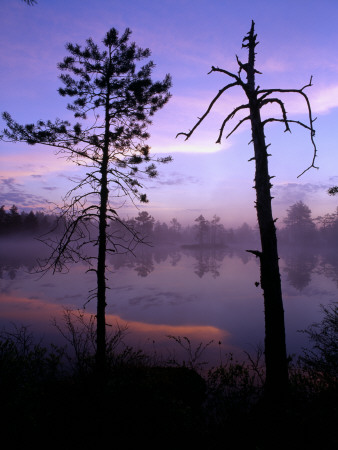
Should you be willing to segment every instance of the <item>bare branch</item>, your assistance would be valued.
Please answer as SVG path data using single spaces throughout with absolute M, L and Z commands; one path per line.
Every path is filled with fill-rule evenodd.
M 227 122 L 234 117 L 237 112 L 243 109 L 245 109 L 249 108 L 249 104 L 245 104 L 247 105 L 242 105 L 234 109 L 226 118 L 223 122 L 221 126 L 219 136 L 216 142 L 217 143 L 221 143 L 221 139 L 223 134 L 224 128 Z
M 262 257 L 262 253 L 261 251 L 253 250 L 247 250 L 245 251 L 253 254 L 257 257 L 261 258 Z
M 220 69 L 222 68 L 212 66 L 212 67 L 209 73 L 208 74 L 212 73 L 213 72 L 218 72 L 223 73 L 231 77 L 236 79 L 237 84 L 242 85 L 243 85 L 243 83 L 240 77 L 224 69 Z
M 247 74 L 248 72 L 248 67 L 249 67 L 248 63 L 243 64 L 239 59 L 237 55 L 236 54 L 236 59 L 238 64 L 240 68 L 239 71 L 239 76 L 240 74 L 240 73 L 243 69 Z M 254 69 L 254 73 L 262 74 L 262 72 L 257 71 L 259 70 Z M 252 71 L 252 68 L 251 69 Z
M 307 125 L 300 121 L 289 119 L 287 119 L 286 122 L 289 123 L 294 123 L 299 125 L 309 130 L 311 130 L 311 127 Z M 285 123 L 285 119 L 271 118 L 269 118 L 262 121 L 263 127 L 266 123 L 273 122 L 280 122 Z M 291 131 L 289 128 L 288 130 L 284 130 L 287 131 Z
M 315 162 L 317 155 L 317 149 L 316 145 L 314 141 L 315 131 L 313 127 L 313 124 L 316 119 L 312 117 L 312 112 L 310 102 L 307 95 L 303 91 L 308 87 L 312 87 L 312 77 L 311 75 L 309 83 L 305 85 L 299 89 L 263 89 L 258 91 L 258 94 L 264 94 L 260 99 L 265 98 L 269 95 L 276 92 L 281 93 L 294 93 L 302 95 L 306 103 L 308 112 L 309 122 L 309 126 L 307 126 L 303 123 L 299 121 L 295 121 L 287 120 L 287 123 L 292 123 L 290 122 L 296 123 L 310 130 L 310 138 L 312 143 L 313 149 L 313 156 L 311 164 L 300 174 L 299 174 L 297 178 L 301 176 L 306 172 L 312 168 L 319 168 L 315 166 Z M 286 123 L 284 119 L 283 118 L 283 122 Z M 273 120 L 267 120 L 270 121 L 275 121 Z
M 251 115 L 247 116 L 238 122 L 234 129 L 225 137 L 228 138 L 232 135 L 230 134 L 232 134 L 238 129 L 241 124 L 247 120 L 250 120 L 251 116 L 249 116 Z
M 268 99 L 265 99 L 260 103 L 261 107 L 269 103 L 278 103 L 282 111 L 283 118 L 283 122 L 284 122 L 286 127 L 285 132 L 287 131 L 291 132 L 288 123 L 287 115 L 284 104 L 280 99 L 276 98 L 272 98 Z
M 227 85 L 220 90 L 219 90 L 218 94 L 214 97 L 206 111 L 203 115 L 194 126 L 188 133 L 180 132 L 176 135 L 176 139 L 179 135 L 183 135 L 186 136 L 185 140 L 188 140 L 195 130 L 202 122 L 207 116 L 216 102 L 226 90 L 230 89 L 230 88 L 240 84 L 238 81 L 235 82 Z

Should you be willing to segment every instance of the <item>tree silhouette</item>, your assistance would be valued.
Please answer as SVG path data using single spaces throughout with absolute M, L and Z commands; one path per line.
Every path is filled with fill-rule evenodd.
M 210 244 L 213 246 L 215 246 L 217 241 L 218 231 L 220 227 L 219 221 L 220 223 L 220 217 L 215 214 L 214 215 L 210 223 Z
M 2 234 L 5 230 L 6 226 L 7 216 L 4 205 L 3 204 L 0 208 L 0 234 Z
M 328 213 L 323 216 L 320 216 L 314 219 L 320 226 L 318 235 L 323 238 L 324 242 L 331 246 L 337 244 L 338 228 L 338 206 L 334 213 Z
M 303 244 L 308 243 L 314 239 L 316 231 L 315 225 L 311 217 L 311 211 L 309 207 L 301 201 L 299 201 L 289 207 L 287 211 L 287 215 L 283 221 L 286 225 L 285 230 L 289 239 L 292 244 Z
M 206 240 L 207 234 L 209 230 L 209 221 L 206 220 L 202 214 L 200 216 L 195 219 L 196 225 L 195 224 L 196 230 L 196 238 L 200 246 L 202 246 L 206 244 Z
M 287 208 L 287 217 L 283 220 L 287 227 L 288 226 L 292 227 L 299 224 L 310 224 L 311 228 L 314 225 L 311 216 L 311 211 L 309 207 L 301 201 L 299 201 Z
M 16 232 L 19 231 L 20 231 L 22 223 L 22 219 L 18 211 L 18 209 L 16 205 L 12 205 L 12 206 L 9 211 L 9 216 L 8 220 L 10 224 L 12 231 Z
M 309 100 L 304 91 L 306 87 L 311 86 L 312 77 L 309 84 L 300 89 L 262 89 L 256 85 L 255 76 L 260 73 L 255 67 L 255 48 L 257 44 L 254 21 L 252 21 L 251 29 L 243 40 L 242 47 L 248 49 L 248 62 L 243 64 L 237 56 L 236 57 L 239 69 L 237 74 L 212 66 L 210 73 L 216 72 L 221 73 L 231 78 L 232 82 L 224 86 L 211 101 L 206 111 L 198 120 L 190 131 L 186 133 L 180 132 L 177 136 L 184 135 L 187 140 L 208 115 L 216 102 L 226 91 L 236 86 L 241 87 L 246 95 L 248 102 L 237 107 L 223 120 L 216 143 L 221 143 L 225 127 L 230 120 L 239 112 L 248 110 L 248 115 L 241 119 L 227 136 L 227 138 L 245 122 L 250 121 L 254 150 L 255 174 L 256 205 L 261 244 L 261 251 L 247 250 L 260 258 L 261 276 L 261 286 L 263 291 L 265 312 L 265 349 L 266 379 L 265 390 L 269 398 L 278 398 L 286 391 L 288 384 L 288 368 L 285 339 L 284 311 L 283 307 L 275 222 L 272 215 L 271 196 L 271 178 L 268 171 L 268 156 L 264 132 L 265 125 L 271 122 L 280 122 L 284 124 L 286 131 L 290 131 L 290 124 L 295 123 L 310 131 L 310 136 L 314 151 L 311 165 L 306 169 L 299 176 L 314 166 L 317 151 L 314 139 L 313 119 Z M 289 119 L 283 101 L 276 97 L 277 93 L 293 93 L 301 95 L 304 99 L 308 109 L 309 121 L 308 125 L 300 121 Z M 277 104 L 281 111 L 281 118 L 272 117 L 262 120 L 260 114 L 262 107 L 269 104 Z M 246 76 L 246 82 L 240 77 L 243 72 Z
M 181 225 L 176 218 L 172 218 L 170 222 L 170 226 L 169 230 L 172 232 L 174 236 L 178 238 L 180 234 L 182 227 Z
M 301 361 L 310 372 L 314 372 L 317 379 L 322 379 L 326 383 L 333 382 L 333 385 L 336 385 L 338 372 L 338 302 L 333 302 L 326 305 L 321 305 L 322 320 L 311 325 L 306 329 L 301 331 L 306 334 L 313 346 L 310 350 L 305 349 L 301 357 Z
M 105 366 L 106 314 L 106 254 L 119 252 L 122 247 L 128 250 L 128 242 L 116 240 L 108 231 L 109 221 L 119 221 L 124 226 L 111 202 L 111 198 L 125 200 L 147 202 L 146 195 L 138 191 L 143 187 L 142 180 L 144 176 L 155 177 L 157 173 L 155 164 L 149 154 L 150 147 L 145 143 L 149 136 L 148 129 L 153 114 L 165 105 L 170 96 L 171 77 L 167 74 L 164 80 L 155 82 L 150 78 L 155 64 L 151 60 L 139 68 L 136 64 L 150 56 L 150 50 L 141 48 L 129 42 L 131 31 L 127 28 L 120 38 L 116 29 L 112 27 L 104 37 L 102 50 L 89 38 L 84 48 L 77 44 L 67 43 L 68 54 L 58 66 L 62 73 L 59 77 L 65 86 L 59 89 L 60 96 L 68 96 L 74 99 L 67 107 L 79 121 L 73 125 L 61 119 L 22 126 L 15 122 L 8 113 L 2 114 L 8 128 L 2 132 L 9 141 L 23 141 L 33 145 L 37 143 L 53 147 L 72 160 L 75 164 L 84 168 L 84 176 L 66 196 L 61 213 L 65 228 L 60 239 L 49 244 L 54 248 L 45 268 L 62 271 L 65 264 L 83 259 L 90 264 L 97 277 L 96 289 L 93 295 L 97 301 L 97 340 L 96 359 L 98 371 L 102 374 Z M 86 253 L 85 248 L 94 245 L 97 250 L 96 256 Z M 168 157 L 155 160 L 164 163 L 172 159 Z M 130 239 L 137 238 L 136 232 Z
M 139 212 L 138 216 L 135 217 L 135 226 L 136 230 L 140 233 L 141 237 L 146 239 L 149 238 L 153 231 L 153 227 L 155 222 L 155 219 L 146 211 L 141 211 L 143 212 Z

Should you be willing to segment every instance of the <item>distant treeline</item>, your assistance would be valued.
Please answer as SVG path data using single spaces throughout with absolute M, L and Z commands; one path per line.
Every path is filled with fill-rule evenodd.
M 20 214 L 16 205 L 14 205 L 7 211 L 5 210 L 5 206 L 1 206 L 0 211 L 0 235 L 10 235 L 17 234 L 38 235 L 47 232 L 55 226 L 57 218 L 55 215 L 50 214 L 46 214 L 40 211 L 31 211 L 28 213 L 23 210 Z
M 124 219 L 119 222 L 111 222 L 110 226 L 111 232 L 118 236 L 117 230 L 122 230 L 129 229 L 136 233 L 146 242 L 166 243 L 175 242 L 207 246 L 212 245 L 222 246 L 231 243 L 251 241 L 258 238 L 257 230 L 244 223 L 240 227 L 227 229 L 220 222 L 220 218 L 215 214 L 211 220 L 205 219 L 203 215 L 198 216 L 193 224 L 183 227 L 175 217 L 168 223 L 157 220 L 146 211 L 143 211 L 133 218 Z M 19 234 L 36 236 L 50 232 L 62 232 L 63 225 L 67 220 L 65 217 L 61 218 L 56 214 L 48 214 L 40 211 L 20 212 L 15 204 L 7 211 L 3 205 L 0 209 L 0 236 L 9 236 Z M 90 228 L 93 236 L 96 224 L 92 222 L 92 227 L 86 222 L 86 228 Z
M 278 242 L 281 244 L 288 244 L 292 246 L 306 246 L 331 245 L 336 245 L 338 242 L 338 207 L 334 213 L 328 213 L 323 216 L 312 218 L 311 211 L 307 205 L 300 200 L 289 207 L 286 212 L 286 216 L 282 222 L 277 227 Z
M 160 243 L 176 243 L 209 247 L 245 243 L 259 243 L 259 234 L 258 227 L 252 227 L 245 222 L 240 226 L 227 228 L 221 223 L 221 219 L 216 214 L 209 220 L 201 214 L 189 226 L 182 226 L 175 217 L 168 223 L 157 220 L 146 211 L 141 211 L 133 218 L 124 219 L 119 222 L 111 222 L 110 227 L 112 234 L 123 228 L 131 230 L 139 235 L 145 242 Z M 277 223 L 278 238 L 279 244 L 300 245 L 318 245 L 327 244 L 334 245 L 338 240 L 338 207 L 335 213 L 329 213 L 317 218 L 312 218 L 310 208 L 300 200 L 287 209 L 285 219 Z M 20 212 L 14 204 L 7 212 L 3 205 L 0 209 L 0 236 L 19 234 L 28 235 L 39 235 L 51 232 L 62 231 L 63 224 L 68 220 L 55 214 L 48 214 L 40 211 Z M 91 228 L 95 229 L 94 221 Z M 90 224 L 86 224 L 87 229 Z
M 143 211 L 134 218 L 127 220 L 126 223 L 130 228 L 135 230 L 142 236 L 146 237 L 146 240 L 157 243 L 165 243 L 176 242 L 182 244 L 204 246 L 204 247 L 223 246 L 236 243 L 257 241 L 259 237 L 257 228 L 252 228 L 246 222 L 235 228 L 225 228 L 221 222 L 219 217 L 215 215 L 209 220 L 202 215 L 197 216 L 193 223 L 187 226 L 182 226 L 176 218 L 171 219 L 169 223 L 158 221 L 147 212 Z

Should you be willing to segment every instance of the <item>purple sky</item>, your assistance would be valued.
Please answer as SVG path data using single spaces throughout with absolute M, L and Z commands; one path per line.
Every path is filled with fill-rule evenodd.
M 257 69 L 264 73 L 256 80 L 262 88 L 302 88 L 313 77 L 313 87 L 306 89 L 316 118 L 316 138 L 319 170 L 312 169 L 301 177 L 296 177 L 311 163 L 313 151 L 308 133 L 302 128 L 292 125 L 292 134 L 284 132 L 283 125 L 275 124 L 266 128 L 267 143 L 271 143 L 270 174 L 274 176 L 274 216 L 283 217 L 287 208 L 300 199 L 312 208 L 313 216 L 336 210 L 337 199 L 327 196 L 326 188 L 338 182 L 337 151 L 338 131 L 338 4 L 335 0 L 305 1 L 244 0 L 240 2 L 221 0 L 53 0 L 39 0 L 37 5 L 30 7 L 20 0 L 1 0 L 0 49 L 1 111 L 8 111 L 20 123 L 34 122 L 39 119 L 72 118 L 65 108 L 67 101 L 58 95 L 57 89 L 60 85 L 56 65 L 66 54 L 64 46 L 68 42 L 83 44 L 89 36 L 99 43 L 108 29 L 115 26 L 122 33 L 127 26 L 133 31 L 132 38 L 140 47 L 150 47 L 156 67 L 154 78 L 159 79 L 169 72 L 173 77 L 172 100 L 154 117 L 150 142 L 154 155 L 173 155 L 174 163 L 160 168 L 160 178 L 147 184 L 147 193 L 151 203 L 143 207 L 157 218 L 168 221 L 175 216 L 184 225 L 202 213 L 209 219 L 217 212 L 226 226 L 245 221 L 255 224 L 253 179 L 255 164 L 247 162 L 252 156 L 251 135 L 247 125 L 242 127 L 228 140 L 215 144 L 222 120 L 236 106 L 245 100 L 238 88 L 224 96 L 207 120 L 186 143 L 182 137 L 175 139 L 176 133 L 190 129 L 220 88 L 230 81 L 225 75 L 208 73 L 212 65 L 237 72 L 235 54 L 245 61 L 247 52 L 241 48 L 242 40 L 254 19 L 260 43 L 257 48 Z M 48 201 L 58 203 L 71 184 L 67 178 L 77 175 L 76 168 L 63 159 L 58 159 L 50 148 L 20 144 L 0 143 L 0 203 L 9 207 L 14 203 L 20 208 L 48 207 Z M 284 99 L 290 118 L 306 121 L 306 108 L 301 96 L 290 96 Z M 138 213 L 131 205 L 123 213 L 131 217 Z

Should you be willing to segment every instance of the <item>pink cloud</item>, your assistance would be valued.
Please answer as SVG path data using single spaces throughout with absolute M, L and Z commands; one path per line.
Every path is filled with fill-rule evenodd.
M 289 70 L 289 68 L 288 64 L 284 61 L 280 59 L 271 58 L 267 58 L 262 64 L 260 64 L 259 70 L 263 72 L 264 73 L 273 73 L 284 72 L 288 70 Z

